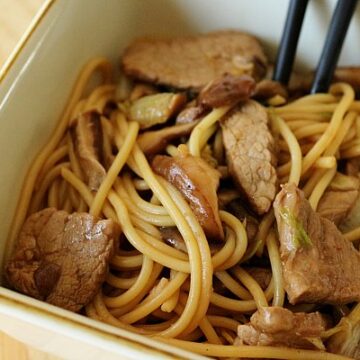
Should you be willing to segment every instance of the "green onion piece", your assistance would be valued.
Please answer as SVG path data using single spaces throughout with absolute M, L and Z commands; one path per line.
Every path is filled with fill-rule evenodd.
M 302 224 L 294 214 L 286 207 L 285 207 L 280 210 L 280 215 L 282 218 L 286 223 L 286 224 L 294 229 L 294 239 L 293 237 L 294 245 L 297 249 L 298 248 L 302 247 L 307 248 L 313 245 L 311 240 L 309 236 L 305 230 Z

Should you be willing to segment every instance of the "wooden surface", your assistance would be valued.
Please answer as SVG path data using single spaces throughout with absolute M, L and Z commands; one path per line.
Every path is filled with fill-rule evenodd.
M 45 0 L 0 0 L 0 67 L 1 67 L 30 23 L 32 19 L 44 1 Z M 46 354 L 26 346 L 15 340 L 0 332 L 0 360 L 54 360 L 58 358 Z

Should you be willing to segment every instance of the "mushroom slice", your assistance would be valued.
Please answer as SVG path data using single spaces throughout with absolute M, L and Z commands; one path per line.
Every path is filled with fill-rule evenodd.
M 179 112 L 186 102 L 186 98 L 185 94 L 165 93 L 156 94 L 145 96 L 133 101 L 130 107 L 129 113 L 131 120 L 139 122 L 140 128 L 145 129 L 157 124 L 165 123 L 168 119 Z
M 240 101 L 248 100 L 254 93 L 256 83 L 252 77 L 247 75 L 237 75 L 226 74 L 221 77 L 216 79 L 208 84 L 200 93 L 198 99 L 199 104 L 205 107 L 215 108 L 223 106 L 231 106 Z
M 142 133 L 138 138 L 138 144 L 145 154 L 148 155 L 159 153 L 160 151 L 164 150 L 168 143 L 182 136 L 189 135 L 197 123 L 198 122 L 192 122 L 179 125 L 170 126 L 159 130 L 149 131 Z
M 164 227 L 160 229 L 162 239 L 168 244 L 176 249 L 185 253 L 187 253 L 187 249 L 184 240 L 181 235 L 177 228 L 173 227 Z
M 176 119 L 176 124 L 184 124 L 194 122 L 204 116 L 204 115 L 210 111 L 210 110 L 205 108 L 204 106 L 198 105 L 197 106 L 195 103 L 190 106 L 189 105 L 181 111 L 178 115 Z
M 153 159 L 152 166 L 153 170 L 175 186 L 180 191 L 187 201 L 204 230 L 205 234 L 211 239 L 216 240 L 224 240 L 224 234 L 218 211 L 218 201 L 216 192 L 219 185 L 220 176 L 219 172 L 206 163 L 202 158 L 193 156 L 184 151 L 180 150 L 178 156 L 172 157 L 162 155 L 158 155 Z
M 105 169 L 101 163 L 103 155 L 102 144 L 102 129 L 100 115 L 96 111 L 92 111 L 80 115 L 76 120 L 74 124 L 70 129 L 71 138 L 74 144 L 74 148 L 80 162 L 81 167 L 86 177 L 88 185 L 91 190 L 98 190 L 102 182 L 106 175 Z
M 352 358 L 358 360 L 360 359 L 360 306 L 358 303 L 353 309 L 348 316 L 342 318 L 340 322 L 337 326 L 341 328 L 341 330 L 329 338 L 327 345 L 328 351 L 339 354 L 347 356 Z

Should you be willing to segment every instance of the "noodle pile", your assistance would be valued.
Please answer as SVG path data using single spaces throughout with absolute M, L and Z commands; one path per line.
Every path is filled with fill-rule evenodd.
M 123 233 L 119 248 L 112 260 L 104 288 L 86 308 L 87 316 L 130 331 L 146 335 L 197 353 L 218 357 L 260 357 L 286 359 L 339 359 L 344 357 L 319 351 L 257 346 L 233 346 L 238 326 L 248 321 L 248 317 L 260 307 L 275 305 L 283 307 L 285 299 L 278 242 L 274 224 L 274 214 L 272 210 L 262 218 L 254 245 L 249 246 L 244 225 L 238 218 L 226 211 L 220 210 L 220 217 L 225 229 L 225 241 L 212 253 L 203 231 L 187 202 L 176 188 L 153 172 L 144 154 L 136 143 L 140 125 L 127 118 L 121 107 L 112 111 L 107 119 L 102 117 L 104 157 L 113 159 L 105 178 L 96 194 L 87 187 L 67 129 L 79 114 L 95 109 L 102 115 L 108 102 L 116 101 L 116 87 L 112 81 L 112 68 L 107 60 L 101 58 L 92 60 L 84 69 L 77 82 L 67 107 L 51 138 L 32 165 L 23 188 L 8 243 L 13 244 L 27 216 L 45 207 L 53 207 L 71 212 L 88 212 L 95 216 L 112 219 L 120 224 Z M 281 183 L 293 182 L 303 190 L 315 210 L 322 195 L 335 175 L 339 160 L 360 156 L 360 102 L 354 101 L 354 90 L 347 84 L 340 83 L 332 86 L 329 93 L 306 96 L 286 105 L 268 109 L 273 133 L 279 146 L 278 175 Z M 222 151 L 221 134 L 218 122 L 230 107 L 214 108 L 192 131 L 187 147 L 192 155 L 201 156 L 204 146 L 209 145 L 215 155 Z M 265 291 L 242 266 L 242 262 L 254 256 L 269 257 L 273 277 Z M 187 254 L 162 241 L 159 227 L 176 226 L 185 241 Z M 85 92 L 94 75 L 102 75 L 102 82 L 87 96 Z M 219 283 L 235 296 L 227 297 L 217 292 Z M 345 236 L 350 240 L 359 240 L 360 228 Z M 171 145 L 167 148 L 168 155 L 176 155 L 177 149 Z M 324 333 L 324 339 L 336 332 L 335 328 Z M 118 149 L 113 155 L 112 148 Z

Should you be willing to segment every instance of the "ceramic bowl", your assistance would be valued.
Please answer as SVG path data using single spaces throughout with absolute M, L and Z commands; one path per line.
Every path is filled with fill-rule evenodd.
M 241 29 L 253 33 L 262 39 L 269 55 L 273 56 L 280 38 L 288 4 L 287 0 L 108 0 L 50 0 L 45 4 L 13 54 L 0 73 L 0 162 L 1 166 L 0 187 L 0 225 L 0 269 L 5 249 L 7 237 L 24 177 L 33 158 L 46 141 L 60 115 L 76 77 L 82 67 L 90 58 L 101 55 L 108 57 L 117 67 L 123 49 L 134 38 L 144 35 L 175 35 L 196 33 L 219 29 Z M 138 359 L 197 358 L 201 357 L 116 328 L 63 310 L 0 287 L 0 330 L 5 332 L 30 345 L 66 359 Z M 319 57 L 335 0 L 310 1 L 299 44 L 297 62 L 299 66 L 314 67 Z M 358 9 L 350 28 L 340 61 L 343 65 L 360 64 L 360 9 Z

